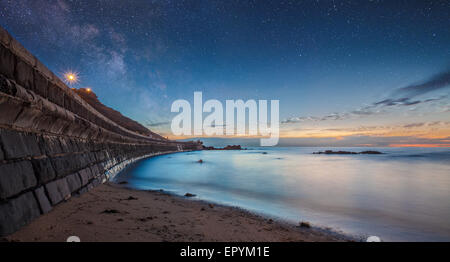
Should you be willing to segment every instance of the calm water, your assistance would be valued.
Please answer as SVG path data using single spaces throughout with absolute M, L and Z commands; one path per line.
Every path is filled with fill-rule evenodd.
M 140 161 L 118 175 L 116 181 L 128 181 L 131 187 L 139 189 L 163 189 L 177 194 L 194 193 L 201 199 L 245 208 L 249 210 L 295 222 L 308 221 L 317 226 L 326 227 L 359 237 L 375 235 L 387 241 L 450 241 L 450 149 L 388 148 L 375 149 L 387 153 L 383 155 L 311 155 L 313 151 L 324 150 L 320 148 L 250 148 L 245 151 L 207 151 L 183 153 L 161 156 Z M 361 151 L 361 148 L 338 148 L 342 150 Z M 204 160 L 203 164 L 195 163 L 200 159 Z

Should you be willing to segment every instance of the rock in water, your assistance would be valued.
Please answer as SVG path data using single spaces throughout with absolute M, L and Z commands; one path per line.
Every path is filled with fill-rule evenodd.
M 378 151 L 364 151 L 359 153 L 360 154 L 384 154 Z
M 343 151 L 337 151 L 327 150 L 325 151 L 313 152 L 313 154 L 329 154 L 346 155 L 364 154 L 384 154 L 378 151 L 364 151 L 357 153 L 359 152 Z
M 300 222 L 300 227 L 305 228 L 311 228 L 311 225 L 307 222 L 302 222 L 304 221 Z
M 207 146 L 203 146 L 203 150 L 243 150 L 241 146 L 242 145 L 227 145 L 226 147 L 222 148 L 216 148 L 212 146 L 206 147 Z

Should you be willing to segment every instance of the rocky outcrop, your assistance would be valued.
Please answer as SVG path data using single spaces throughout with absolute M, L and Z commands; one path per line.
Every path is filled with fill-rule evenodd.
M 226 147 L 222 148 L 216 148 L 212 146 L 209 147 L 203 146 L 203 150 L 243 150 L 241 146 L 242 145 L 227 145 Z
M 91 89 L 83 88 L 78 89 L 73 89 L 81 98 L 103 115 L 123 127 L 127 129 L 149 137 L 161 140 L 167 140 L 159 135 L 151 131 L 137 122 L 124 116 L 119 112 L 113 109 L 106 106 L 99 101 L 97 96 Z
M 42 214 L 51 211 L 54 206 L 77 194 L 81 194 L 106 181 L 116 174 L 127 165 L 139 159 L 153 155 L 201 149 L 201 144 L 190 142 L 178 142 L 166 140 L 160 136 L 136 129 L 124 122 L 117 123 L 117 118 L 103 114 L 68 87 L 0 26 L 0 236 L 10 234 Z
M 382 152 L 376 151 L 364 151 L 360 152 L 342 151 L 337 151 L 328 150 L 324 151 L 315 152 L 312 154 L 325 154 L 342 155 L 347 155 L 364 154 L 383 154 Z

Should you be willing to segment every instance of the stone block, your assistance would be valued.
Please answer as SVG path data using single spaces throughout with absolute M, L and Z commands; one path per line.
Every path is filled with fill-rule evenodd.
M 16 61 L 15 74 L 15 79 L 17 83 L 27 89 L 32 90 L 34 87 L 34 70 L 32 66 L 25 62 L 19 59 Z
M 100 151 L 96 152 L 96 159 L 100 162 L 104 161 L 106 158 L 105 152 L 103 151 Z
M 11 51 L 4 47 L 5 46 L 0 45 L 0 74 L 2 74 L 7 77 L 7 78 L 12 79 L 14 78 L 15 62 L 16 57 L 15 56 Z
M 97 178 L 93 180 L 91 184 L 93 186 L 91 187 L 96 187 L 100 185 L 101 183 L 101 179 Z
M 15 195 L 25 190 L 33 187 L 37 185 L 37 181 L 32 168 L 30 161 L 23 161 L 19 162 L 0 165 L 0 199 L 5 199 Z
M 7 202 L 0 204 L 0 236 L 5 236 L 10 234 L 16 231 L 20 228 L 39 216 L 40 212 L 38 204 L 32 192 L 28 192 L 17 197 L 18 198 L 11 199 Z
M 74 172 L 74 165 L 73 161 L 70 156 L 63 156 L 59 157 L 56 157 L 51 159 L 52 163 L 57 175 L 57 177 L 63 177 L 69 174 Z
M 9 46 L 11 40 L 11 36 L 9 34 L 4 28 L 0 26 L 0 41 L 3 45 L 8 46 Z
M 22 111 L 20 113 L 16 118 L 13 123 L 14 126 L 23 128 L 28 129 L 33 129 L 35 126 L 35 124 L 39 119 L 41 115 L 41 112 L 38 107 L 34 106 L 24 106 Z
M 77 144 L 80 152 L 81 152 L 91 151 L 92 149 L 91 148 L 91 144 L 92 143 L 81 140 L 77 140 Z
M 1 148 L 1 141 L 0 144 L 0 161 L 4 160 L 4 154 L 2 149 Z
M 84 162 L 84 156 L 81 154 L 71 154 L 69 155 L 52 158 L 52 163 L 55 170 L 57 174 L 57 177 L 62 177 L 72 173 L 74 173 L 82 169 L 87 166 Z
M 101 183 L 105 183 L 109 180 L 109 176 L 105 174 L 102 174 L 100 178 L 101 182 Z
M 82 163 L 83 167 L 88 166 L 93 162 L 90 159 L 90 154 L 91 156 L 90 152 L 85 152 L 87 153 L 81 153 L 80 156 L 80 160 Z
M 86 155 L 88 163 L 91 164 L 95 163 L 99 160 L 96 158 L 96 154 L 93 152 L 88 152 L 90 153 L 86 153 L 88 154 Z
M 79 177 L 78 173 L 76 173 L 71 175 L 70 175 L 66 177 L 68 186 L 71 193 L 78 191 L 81 187 L 82 186 L 80 177 Z
M 49 80 L 52 81 L 54 75 L 53 74 L 47 67 L 38 60 L 36 62 L 36 69 L 44 76 Z
M 16 84 L 15 87 L 17 90 L 17 92 L 15 96 L 24 102 L 23 104 L 25 108 L 27 108 L 32 107 L 35 102 L 36 102 L 35 97 L 30 90 L 18 84 Z
M 30 155 L 27 146 L 24 141 L 24 138 L 20 132 L 3 129 L 1 130 L 0 131 L 0 138 L 2 142 L 5 155 L 6 159 L 22 158 Z
M 4 124 L 9 125 L 14 122 L 14 121 L 20 113 L 22 108 L 22 102 L 19 101 L 9 97 L 5 96 L 0 93 L 0 124 Z M 0 89 L 1 87 L 1 81 L 0 83 Z
M 57 154 L 59 154 L 63 152 L 63 150 L 61 147 L 60 140 L 56 137 L 44 136 L 40 138 L 39 144 L 40 148 L 43 154 L 47 154 L 45 155 L 50 156 Z
M 74 139 L 69 139 L 72 149 L 72 152 L 78 152 L 85 151 L 81 149 L 80 146 L 81 145 L 82 147 L 81 143 Z
M 31 160 L 35 174 L 38 179 L 39 184 L 44 184 L 52 180 L 56 177 L 56 173 L 49 158 L 44 158 L 40 159 L 33 159 Z
M 90 161 L 89 160 L 89 153 L 79 153 L 81 154 L 77 154 L 79 161 L 79 165 L 80 169 L 89 165 Z
M 65 92 L 70 91 L 72 90 L 66 85 L 62 79 L 58 77 L 54 77 L 53 80 L 53 82 L 57 85 L 59 89 L 65 93 Z
M 63 178 L 49 183 L 45 185 L 45 188 L 47 192 L 52 205 L 55 205 L 66 199 L 70 198 L 71 194 L 69 187 L 65 178 Z
M 75 100 L 71 97 L 69 95 L 65 95 L 64 98 L 64 107 L 68 110 L 72 112 L 75 112 L 73 111 L 76 106 L 75 104 L 76 104 Z
M 64 106 L 64 93 L 58 86 L 53 83 L 49 83 L 48 88 L 48 99 L 54 103 L 62 107 Z
M 80 195 L 81 195 L 87 192 L 88 192 L 88 188 L 86 187 L 84 187 L 82 188 L 78 191 L 79 196 Z
M 72 152 L 71 144 L 69 140 L 70 139 L 63 138 L 59 138 L 60 143 L 62 151 L 63 152 L 69 153 L 67 152 Z
M 100 171 L 97 165 L 93 165 L 92 167 L 91 165 L 91 169 L 93 177 L 95 177 L 99 176 L 100 172 Z
M 37 64 L 36 63 L 37 59 L 25 48 L 16 40 L 13 38 L 11 38 L 10 45 L 11 50 L 18 56 L 18 60 L 21 60 L 25 61 L 33 67 Z
M 10 81 L 6 78 L 1 75 L 0 76 L 0 92 L 2 92 L 9 95 L 14 96 L 16 95 L 17 91 L 17 89 L 15 85 Z
M 79 174 L 81 179 L 81 184 L 84 186 L 88 184 L 89 182 L 93 177 L 93 176 L 92 172 L 90 168 L 86 168 L 80 171 L 79 170 Z
M 27 149 L 29 156 L 41 156 L 42 154 L 38 144 L 39 140 L 38 135 L 33 133 L 21 133 L 24 142 L 27 148 Z
M 52 210 L 52 207 L 49 200 L 46 195 L 45 192 L 44 186 L 42 186 L 37 189 L 34 192 L 36 199 L 40 207 L 41 213 L 43 214 L 47 213 Z
M 48 81 L 39 71 L 35 70 L 34 71 L 34 86 L 33 91 L 37 94 L 45 98 L 48 96 Z

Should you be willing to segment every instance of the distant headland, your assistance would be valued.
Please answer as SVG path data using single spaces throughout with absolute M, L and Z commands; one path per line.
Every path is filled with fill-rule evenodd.
M 222 148 L 216 148 L 212 146 L 206 147 L 207 146 L 203 146 L 203 150 L 246 150 L 241 147 L 241 145 L 227 145 L 226 147 Z
M 327 151 L 323 151 L 313 152 L 313 154 L 329 154 L 344 155 L 348 155 L 365 154 L 383 154 L 382 152 L 376 151 L 365 151 L 359 152 L 343 151 L 339 151 L 325 150 Z

